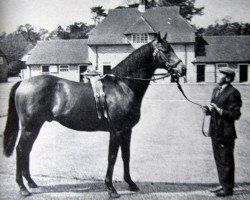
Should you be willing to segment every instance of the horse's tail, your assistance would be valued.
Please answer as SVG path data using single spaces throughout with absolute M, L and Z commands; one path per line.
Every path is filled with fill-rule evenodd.
M 9 104 L 7 120 L 6 126 L 3 135 L 4 135 L 3 142 L 4 149 L 4 153 L 7 157 L 11 156 L 11 155 L 13 152 L 17 138 L 19 129 L 19 119 L 16 108 L 15 103 L 15 97 L 16 91 L 19 86 L 21 82 L 20 80 L 19 82 L 15 83 L 10 92 L 9 97 Z

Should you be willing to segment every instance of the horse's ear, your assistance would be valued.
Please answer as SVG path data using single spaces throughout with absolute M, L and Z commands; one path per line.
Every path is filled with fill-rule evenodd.
M 164 41 L 167 41 L 167 31 L 163 38 Z

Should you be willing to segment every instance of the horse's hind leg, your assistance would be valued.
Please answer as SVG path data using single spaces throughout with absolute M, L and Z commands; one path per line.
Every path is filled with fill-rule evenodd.
M 121 134 L 121 144 L 122 156 L 124 167 L 124 180 L 128 183 L 130 191 L 139 191 L 139 189 L 136 184 L 132 181 L 130 174 L 130 168 L 129 164 L 130 160 L 130 146 L 131 136 L 132 130 L 130 129 L 125 131 Z
M 110 134 L 109 148 L 108 161 L 108 167 L 105 180 L 105 183 L 108 188 L 108 191 L 111 198 L 119 198 L 120 196 L 117 192 L 115 188 L 113 186 L 112 179 L 114 166 L 116 161 L 118 151 L 119 147 L 120 138 L 119 137 L 115 131 L 111 131 Z
M 32 179 L 30 175 L 29 166 L 29 158 L 32 147 L 38 135 L 40 128 L 36 128 L 35 130 L 30 131 L 23 129 L 21 133 L 21 138 L 20 136 L 19 142 L 16 149 L 17 151 L 17 157 L 16 176 L 16 180 L 20 188 L 20 191 L 23 196 L 27 196 L 31 194 L 30 193 L 25 186 L 23 182 L 23 175 L 28 182 L 29 187 L 33 188 L 37 187 L 37 185 Z

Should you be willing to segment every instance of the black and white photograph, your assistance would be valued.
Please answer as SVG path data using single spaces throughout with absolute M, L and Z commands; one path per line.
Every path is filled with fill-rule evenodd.
M 0 0 L 0 200 L 81 200 L 108 200 L 112 199 L 129 200 L 245 200 L 250 199 L 250 41 L 250 0 L 72 0 Z

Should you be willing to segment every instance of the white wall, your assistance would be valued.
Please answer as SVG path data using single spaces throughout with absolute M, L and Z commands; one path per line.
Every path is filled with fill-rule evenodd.
M 97 66 L 98 64 L 98 69 L 102 74 L 103 72 L 103 66 L 106 65 L 110 65 L 111 67 L 112 68 L 116 66 L 117 64 L 123 60 L 130 54 L 135 50 L 132 46 L 128 45 L 121 45 L 117 46 L 113 45 L 108 45 L 106 46 L 102 46 L 94 47 L 92 46 L 88 48 L 89 50 L 89 60 L 92 64 L 93 66 Z M 96 56 L 98 56 L 98 62 L 97 60 Z
M 186 76 L 187 82 L 191 83 L 196 82 L 196 67 L 195 67 L 192 62 L 196 59 L 195 58 L 194 45 L 192 44 L 172 44 L 172 47 L 176 54 L 182 61 L 186 66 L 187 68 L 187 74 Z
M 88 47 L 89 53 L 89 59 L 93 66 L 94 66 L 98 65 L 98 69 L 102 74 L 103 70 L 103 65 L 111 65 L 111 68 L 115 67 L 118 63 L 124 59 L 131 53 L 135 50 L 132 46 L 128 45 L 111 45 L 109 46 L 97 46 L 99 47 L 94 46 Z M 186 44 L 188 45 L 180 44 L 172 44 L 172 46 L 174 50 L 177 55 L 183 62 L 187 67 L 187 81 L 190 82 L 196 82 L 196 69 L 192 63 L 195 59 L 194 46 L 193 44 Z M 98 54 L 98 59 L 97 57 Z
M 29 78 L 31 77 L 40 75 L 45 74 L 53 75 L 59 77 L 74 81 L 78 82 L 80 81 L 79 66 L 77 65 L 70 65 L 69 67 L 69 71 L 60 71 L 59 69 L 59 65 L 57 65 L 58 69 L 58 71 L 56 72 L 52 72 L 44 73 L 43 74 L 41 65 L 37 65 L 33 66 L 28 66 L 25 73 L 25 77 L 23 78 Z M 30 77 L 29 75 L 30 73 Z

